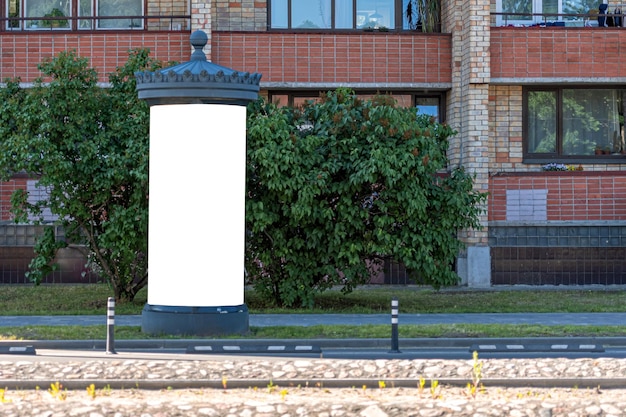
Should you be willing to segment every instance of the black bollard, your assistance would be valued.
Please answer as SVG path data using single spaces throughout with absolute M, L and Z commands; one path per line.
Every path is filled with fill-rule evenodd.
M 399 304 L 397 298 L 393 298 L 391 304 L 392 308 L 391 313 L 391 330 L 392 328 L 391 337 L 391 349 L 388 353 L 401 353 L 399 349 L 398 323 L 398 315 L 399 307 L 398 309 Z
M 109 296 L 107 306 L 107 331 L 106 350 L 106 354 L 116 354 L 114 347 L 114 335 L 115 313 L 115 299 Z

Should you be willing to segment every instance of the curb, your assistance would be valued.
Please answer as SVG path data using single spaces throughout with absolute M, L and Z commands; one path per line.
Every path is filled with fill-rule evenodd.
M 153 390 L 172 389 L 220 389 L 226 391 L 230 389 L 246 389 L 271 386 L 282 387 L 327 388 L 379 388 L 379 382 L 384 381 L 386 386 L 396 388 L 416 388 L 419 383 L 418 379 L 406 378 L 324 379 L 267 379 L 263 378 L 255 379 L 230 379 L 225 382 L 221 380 L 174 380 L 166 379 L 144 380 L 120 379 L 60 379 L 54 380 L 45 379 L 37 380 L 2 380 L 3 386 L 13 390 L 31 390 L 42 389 L 59 382 L 65 390 L 84 390 L 87 386 L 94 384 L 96 388 Z M 486 378 L 481 380 L 482 384 L 489 387 L 516 388 L 534 388 L 623 389 L 626 384 L 626 378 Z M 470 380 L 466 378 L 437 378 L 436 380 L 440 386 L 466 387 Z
M 292 345 L 314 345 L 321 348 L 348 349 L 364 349 L 371 348 L 390 349 L 391 339 L 370 338 L 354 339 L 162 339 L 140 340 L 115 340 L 115 348 L 120 349 L 142 350 L 177 349 L 185 349 L 196 346 L 236 346 L 246 347 L 283 344 Z M 461 348 L 470 348 L 475 345 L 494 344 L 536 345 L 571 344 L 596 344 L 614 347 L 626 347 L 626 337 L 573 337 L 553 338 L 533 337 L 535 338 L 399 338 L 400 348 L 433 348 L 438 347 Z M 0 340 L 0 347 L 22 347 L 31 346 L 38 349 L 87 350 L 106 350 L 106 340 L 93 339 L 90 340 Z

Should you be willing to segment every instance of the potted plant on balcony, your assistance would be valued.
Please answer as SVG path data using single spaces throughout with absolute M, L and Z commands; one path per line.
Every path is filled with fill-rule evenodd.
M 44 19 L 42 23 L 44 27 L 58 28 L 67 27 L 68 23 L 67 19 Z M 58 8 L 53 8 L 50 12 L 44 15 L 45 18 L 54 17 L 52 18 L 63 17 L 66 15 Z

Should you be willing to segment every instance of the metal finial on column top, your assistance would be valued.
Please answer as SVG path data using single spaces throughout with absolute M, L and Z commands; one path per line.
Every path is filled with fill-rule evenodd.
M 200 30 L 196 30 L 191 34 L 190 39 L 190 43 L 195 48 L 191 56 L 191 60 L 195 61 L 199 60 L 206 61 L 206 56 L 203 51 L 203 48 L 207 45 L 208 41 L 208 36 L 204 31 Z
M 147 101 L 149 105 L 198 103 L 207 104 L 230 104 L 245 105 L 249 102 L 257 99 L 260 87 L 261 74 L 257 73 L 240 72 L 208 61 L 203 51 L 208 42 L 208 36 L 204 31 L 196 30 L 190 35 L 190 42 L 194 49 L 190 61 L 156 71 L 144 71 L 135 73 L 139 98 Z

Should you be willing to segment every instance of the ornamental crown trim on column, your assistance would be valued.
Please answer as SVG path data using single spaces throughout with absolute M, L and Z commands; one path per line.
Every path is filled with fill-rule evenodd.
M 259 85 L 262 75 L 257 73 L 251 73 L 247 72 L 241 73 L 237 71 L 233 71 L 229 74 L 222 70 L 212 73 L 204 69 L 196 73 L 189 69 L 185 69 L 182 73 L 172 69 L 158 70 L 153 72 L 149 71 L 136 73 L 135 76 L 138 83 L 161 83 L 184 82 L 189 82 L 208 83 L 212 82 L 219 83 L 237 83 L 244 84 Z
M 258 98 L 260 80 L 262 75 L 258 73 L 241 72 L 206 61 L 206 56 L 202 50 L 209 40 L 205 32 L 198 30 L 191 34 L 190 42 L 194 49 L 190 61 L 168 68 L 160 70 L 139 72 L 135 73 L 139 98 L 147 101 L 149 105 L 170 104 L 192 104 L 196 103 L 207 104 L 231 104 L 244 105 Z

